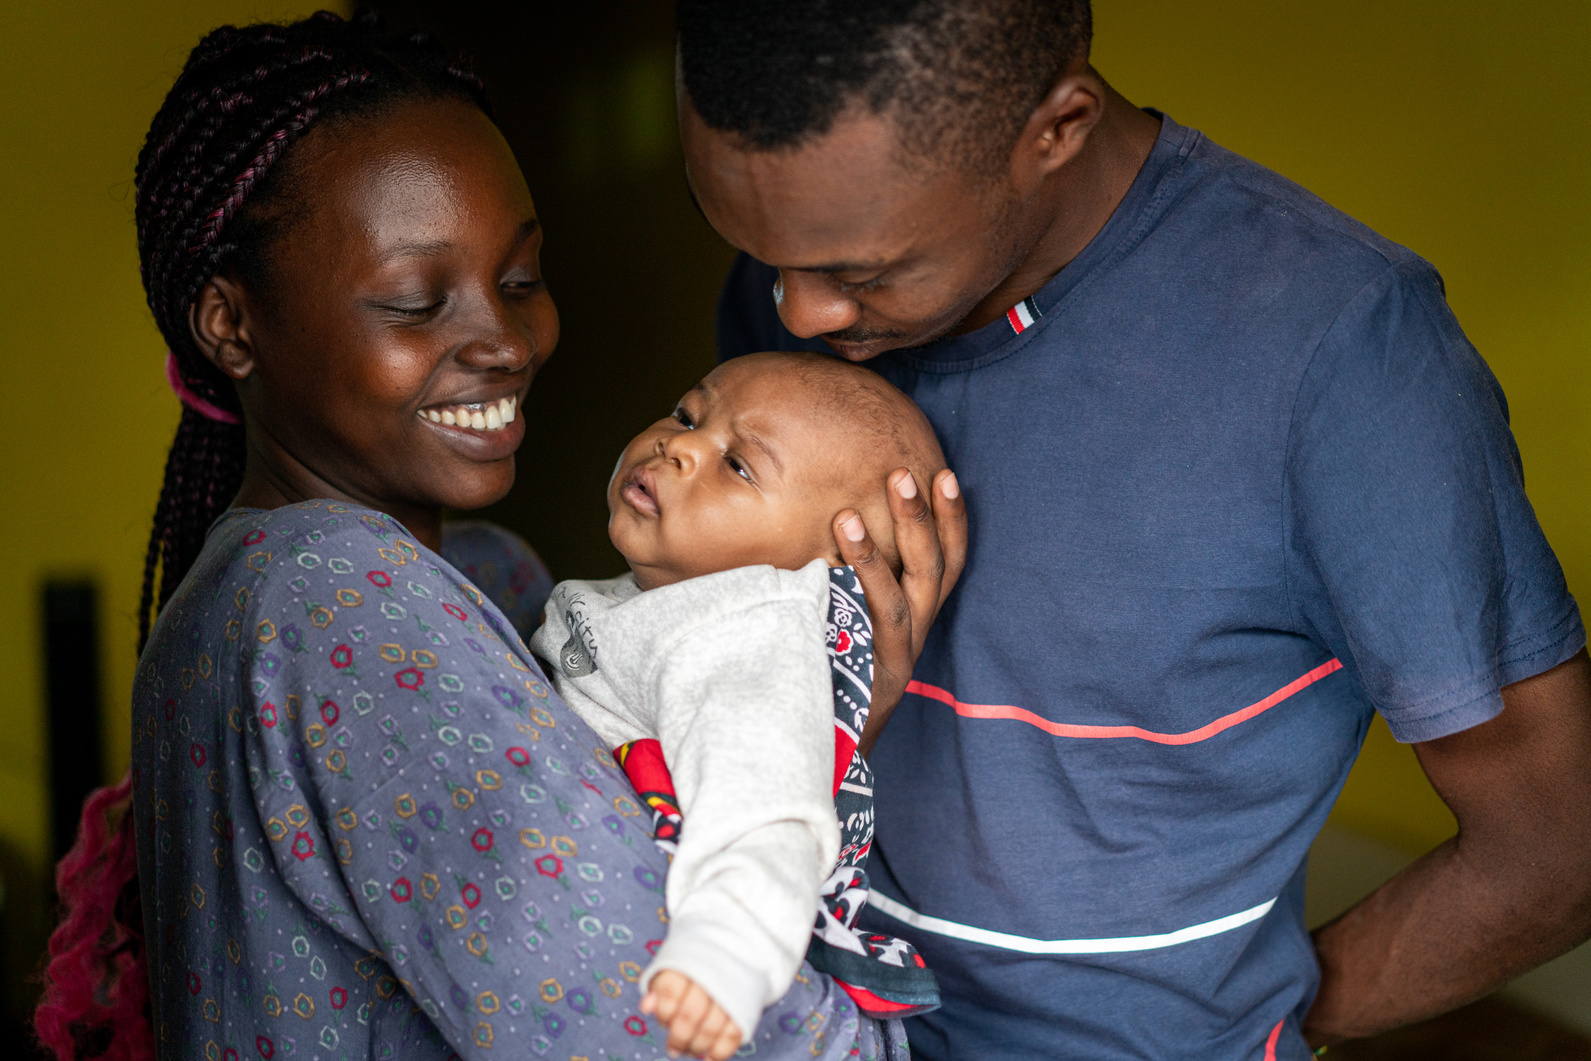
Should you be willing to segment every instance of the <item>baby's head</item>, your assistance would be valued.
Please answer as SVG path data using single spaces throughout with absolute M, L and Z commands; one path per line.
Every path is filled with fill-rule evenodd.
M 627 445 L 609 485 L 609 535 L 645 589 L 741 566 L 764 564 L 796 570 L 817 557 L 840 563 L 832 527 L 835 515 L 847 507 L 860 511 L 872 538 L 899 571 L 885 478 L 894 468 L 907 467 L 924 493 L 946 462 L 926 417 L 908 397 L 868 369 L 821 354 L 763 353 L 736 358 L 719 367 L 682 398 L 673 415 L 652 425 Z

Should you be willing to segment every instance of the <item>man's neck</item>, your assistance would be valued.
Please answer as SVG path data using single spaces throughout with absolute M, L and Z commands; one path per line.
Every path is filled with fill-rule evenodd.
M 1150 154 L 1159 135 L 1161 122 L 1106 85 L 1104 112 L 1081 151 L 1063 167 L 1050 176 L 1040 194 L 1039 210 L 1045 231 L 1012 272 L 964 319 L 955 334 L 971 332 L 1003 316 L 1010 308 L 1038 291 L 1083 251 L 1100 232 L 1122 202 Z

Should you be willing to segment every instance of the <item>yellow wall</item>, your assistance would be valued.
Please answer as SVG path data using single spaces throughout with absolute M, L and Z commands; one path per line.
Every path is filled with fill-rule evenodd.
M 1506 5 L 1478 0 L 1343 0 L 1333 3 L 1276 3 L 1272 0 L 1096 0 L 1095 66 L 1135 103 L 1158 107 L 1224 145 L 1277 170 L 1434 263 L 1446 278 L 1450 305 L 1507 390 L 1532 502 L 1580 600 L 1591 600 L 1591 436 L 1586 419 L 1591 396 L 1591 146 L 1581 124 L 1591 108 L 1591 5 L 1579 0 L 1520 0 Z M 1423 780 L 1410 749 L 1396 745 L 1379 721 L 1335 814 L 1338 823 L 1413 850 L 1426 849 L 1453 832 L 1453 820 Z
M 144 546 L 178 407 L 163 381 L 161 343 L 142 298 L 132 220 L 131 177 L 144 132 L 191 47 L 217 24 L 301 15 L 328 5 L 307 0 L 165 0 L 159 4 L 88 0 L 70 4 L 7 0 L 0 41 L 0 346 L 9 414 L 0 418 L 0 556 L 0 675 L 5 675 L 5 721 L 0 730 L 0 852 L 11 872 L 8 921 L 14 948 L 25 949 L 23 915 L 39 913 L 37 876 L 45 867 L 49 842 L 38 595 L 42 579 L 58 574 L 89 574 L 102 585 L 101 664 L 107 708 L 106 777 L 119 776 L 128 763 L 128 705 L 134 661 L 135 615 Z M 7 971 L 13 986 L 32 958 L 13 949 Z

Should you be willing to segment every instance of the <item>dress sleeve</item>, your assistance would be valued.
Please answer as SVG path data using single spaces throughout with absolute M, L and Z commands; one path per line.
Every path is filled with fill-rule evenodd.
M 251 633 L 270 648 L 246 658 L 241 694 L 254 712 L 242 739 L 254 804 L 275 870 L 304 905 L 346 938 L 384 961 L 456 1052 L 464 1057 L 527 1056 L 536 1039 L 578 1029 L 574 1041 L 630 1056 L 642 1027 L 635 984 L 662 929 L 659 914 L 665 862 L 636 822 L 633 795 L 606 752 L 553 695 L 499 611 L 438 557 L 412 544 L 396 525 L 371 514 L 329 530 L 312 529 L 275 553 L 244 614 Z
M 1586 643 L 1578 610 L 1529 502 L 1501 388 L 1452 317 L 1434 269 L 1418 261 L 1394 268 L 1359 293 L 1324 336 L 1300 383 L 1292 424 L 1285 478 L 1288 587 L 1300 628 L 1336 652 L 1402 741 L 1432 740 L 1484 722 L 1502 710 L 1500 688 L 1560 664 Z
M 762 1009 L 786 992 L 808 946 L 821 883 L 837 857 L 839 838 L 832 797 L 834 741 L 831 679 L 819 618 L 808 601 L 782 600 L 758 604 L 682 636 L 666 651 L 651 683 L 663 753 L 673 778 L 685 824 L 668 882 L 670 930 L 647 976 L 674 967 L 702 985 L 744 1030 L 754 1026 Z
M 538 554 L 523 538 L 501 526 L 487 521 L 449 521 L 443 525 L 442 554 L 452 566 L 467 577 L 475 587 L 496 605 L 521 637 L 528 638 L 541 621 L 543 610 L 553 587 L 551 575 Z

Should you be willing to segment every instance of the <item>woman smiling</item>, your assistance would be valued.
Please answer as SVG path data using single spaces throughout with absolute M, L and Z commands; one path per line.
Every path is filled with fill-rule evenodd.
M 325 15 L 291 25 L 217 29 L 198 46 L 153 124 L 136 174 L 139 246 L 149 303 L 170 349 L 166 372 L 185 406 L 157 511 L 146 578 L 143 652 L 134 689 L 131 812 L 139 865 L 135 889 L 116 876 L 117 840 L 94 862 L 107 796 L 90 804 L 84 842 L 61 874 L 72 917 L 60 932 L 39 1031 L 65 1057 L 110 1037 L 129 1058 L 144 1048 L 136 931 L 101 933 L 112 902 L 141 893 L 155 1042 L 161 1056 L 188 1058 L 534 1056 L 654 1057 L 665 1049 L 706 1053 L 709 1043 L 667 1043 L 634 988 L 667 921 L 661 892 L 668 865 L 642 823 L 640 801 L 594 735 L 549 691 L 521 640 L 541 606 L 528 592 L 512 600 L 463 576 L 485 547 L 534 563 L 511 535 L 444 530 L 442 509 L 474 509 L 500 499 L 512 485 L 526 391 L 558 340 L 559 320 L 538 266 L 543 232 L 519 167 L 489 116 L 479 83 L 431 45 Z M 895 499 L 909 569 L 936 572 L 897 586 L 866 541 L 840 543 L 894 618 L 879 625 L 881 698 L 897 699 L 926 621 L 939 606 L 939 549 L 922 499 Z M 751 1037 L 759 1054 L 877 1058 L 904 1049 L 898 1026 L 865 1021 L 827 979 L 807 969 Z

